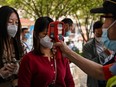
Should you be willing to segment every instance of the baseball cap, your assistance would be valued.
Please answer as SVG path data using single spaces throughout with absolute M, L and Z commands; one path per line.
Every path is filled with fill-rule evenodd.
M 111 13 L 116 19 L 116 0 L 104 0 L 103 5 L 103 6 L 98 8 L 94 8 L 89 11 L 92 13 L 102 13 L 106 14 Z

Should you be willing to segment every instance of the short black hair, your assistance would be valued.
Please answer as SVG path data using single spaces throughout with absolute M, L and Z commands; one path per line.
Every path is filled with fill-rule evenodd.
M 94 8 L 89 11 L 92 13 L 102 13 L 106 14 L 111 13 L 112 14 L 114 19 L 116 19 L 116 10 L 115 12 L 116 8 L 116 0 L 104 0 L 103 5 L 102 7 Z
M 73 21 L 69 18 L 65 18 L 61 21 L 65 23 L 65 24 L 68 23 L 70 27 L 71 25 L 72 27 Z
M 102 21 L 96 21 L 93 26 L 93 34 L 95 31 L 95 29 L 101 28 L 103 24 Z
M 28 28 L 22 28 L 21 31 L 22 33 L 24 30 L 28 30 Z

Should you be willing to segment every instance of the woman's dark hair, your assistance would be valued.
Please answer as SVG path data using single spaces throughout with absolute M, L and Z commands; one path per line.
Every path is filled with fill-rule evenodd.
M 2 6 L 0 9 L 0 63 L 1 65 L 4 49 L 5 51 L 5 46 L 6 48 L 6 50 L 12 50 L 10 49 L 10 45 L 9 36 L 7 30 L 8 21 L 11 14 L 14 13 L 17 15 L 18 21 L 18 30 L 14 38 L 13 39 L 13 44 L 15 51 L 15 55 L 16 59 L 20 59 L 20 58 L 23 54 L 23 49 L 21 44 L 20 37 L 21 25 L 18 13 L 17 12 L 14 8 L 7 6 Z M 8 56 L 11 55 L 10 53 Z
M 47 16 L 45 16 L 45 19 L 46 17 L 49 22 L 53 22 L 53 19 Z
M 49 23 L 54 21 L 48 20 L 48 17 L 39 17 L 36 21 L 34 26 L 33 37 L 33 45 L 34 53 L 39 55 L 43 55 L 43 54 L 40 49 L 40 45 L 39 36 L 38 38 L 39 33 L 45 31 L 43 30 L 48 29 Z M 46 33 L 47 33 L 47 32 L 46 31 Z

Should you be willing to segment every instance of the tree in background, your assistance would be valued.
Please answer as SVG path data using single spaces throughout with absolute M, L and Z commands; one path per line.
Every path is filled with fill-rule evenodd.
M 101 6 L 101 5 L 103 1 L 104 0 L 0 0 L 0 5 L 9 5 L 16 8 L 17 9 L 22 11 L 22 16 L 25 18 L 33 18 L 35 19 L 42 16 L 49 16 L 53 18 L 55 18 L 55 20 L 58 20 L 60 17 L 70 15 L 74 17 L 77 23 L 78 24 L 76 24 L 83 38 L 83 43 L 88 41 L 91 37 L 91 33 L 92 25 L 94 21 L 95 20 L 100 17 L 92 16 L 94 15 L 90 14 L 90 11 L 88 11 L 92 8 L 96 7 Z M 85 37 L 82 30 L 82 29 L 81 25 L 82 26 L 85 26 L 86 33 Z

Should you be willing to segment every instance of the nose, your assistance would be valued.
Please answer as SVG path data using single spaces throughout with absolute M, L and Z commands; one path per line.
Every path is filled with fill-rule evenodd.
M 17 26 L 17 22 L 15 21 L 13 21 L 12 24 L 15 25 L 16 24 Z

